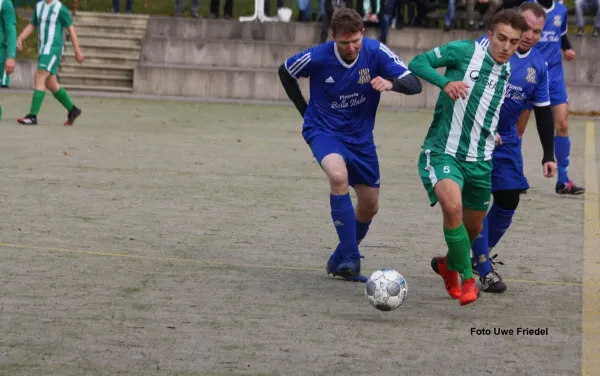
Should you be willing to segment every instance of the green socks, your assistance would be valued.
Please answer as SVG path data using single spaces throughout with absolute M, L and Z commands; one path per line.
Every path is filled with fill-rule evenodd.
M 468 279 L 473 277 L 471 261 L 471 242 L 464 224 L 462 224 L 457 229 L 452 229 L 443 228 L 445 240 L 448 246 L 448 251 L 446 259 L 449 270 L 454 271 L 458 271 L 463 280 Z
M 32 103 L 31 102 L 30 113 L 32 115 L 37 116 L 41 108 L 42 103 L 45 96 L 45 91 L 43 91 L 35 90 L 33 94 Z
M 68 110 L 66 111 L 71 111 L 74 105 L 73 104 L 69 96 L 66 91 L 62 86 L 55 94 L 54 92 L 54 97 Z

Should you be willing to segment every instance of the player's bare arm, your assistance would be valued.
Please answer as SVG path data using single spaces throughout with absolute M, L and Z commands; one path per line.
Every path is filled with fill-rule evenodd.
M 35 31 L 36 27 L 35 25 L 29 23 L 21 33 L 17 39 L 17 47 L 20 52 L 23 48 L 23 47 L 22 43 Z
M 286 68 L 284 63 L 278 69 L 279 78 L 282 84 L 286 92 L 286 93 L 297 109 L 303 118 L 308 105 L 302 93 L 298 83 L 296 79 L 292 76 Z
M 84 57 L 81 51 L 78 40 L 77 34 L 74 27 L 70 26 L 68 29 L 69 34 L 71 39 L 74 50 L 76 61 L 81 64 L 84 60 Z

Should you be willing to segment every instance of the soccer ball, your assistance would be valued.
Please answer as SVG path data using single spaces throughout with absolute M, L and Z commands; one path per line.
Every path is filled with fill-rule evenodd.
M 388 269 L 382 269 L 374 272 L 369 278 L 366 284 L 365 293 L 370 304 L 377 309 L 383 311 L 391 311 L 399 308 L 405 299 L 407 294 L 407 283 L 405 279 L 401 274 L 394 270 Z

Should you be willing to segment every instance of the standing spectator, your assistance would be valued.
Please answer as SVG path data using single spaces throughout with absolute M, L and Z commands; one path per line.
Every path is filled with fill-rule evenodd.
M 226 20 L 232 18 L 233 12 L 233 0 L 225 0 L 223 11 L 223 15 Z M 220 0 L 210 0 L 210 18 L 219 18 L 219 10 Z M 265 3 L 265 9 L 267 8 L 268 0 Z M 268 14 L 266 11 L 264 13 Z
M 120 11 L 120 0 L 113 0 L 112 2 L 113 12 L 115 13 L 119 13 Z M 126 3 L 126 13 L 131 14 L 132 12 L 132 1 L 134 0 L 127 0 Z
M 264 3 L 264 15 L 269 17 L 270 15 L 271 17 L 270 10 L 271 0 L 265 0 Z M 284 5 L 283 0 L 276 0 L 276 8 L 279 9 L 283 7 Z M 231 0 L 226 0 L 229 1 L 233 1 Z M 278 12 L 274 13 L 277 14 L 277 13 Z
M 348 8 L 352 9 L 352 0 L 325 0 L 324 7 L 324 12 L 320 37 L 320 42 L 321 44 L 326 42 L 328 37 L 328 33 L 330 26 L 331 21 L 334 11 L 339 8 Z
M 298 17 L 298 21 L 311 21 L 312 19 L 312 15 L 311 0 L 297 0 L 298 11 L 299 11 Z M 264 0 L 267 1 L 269 0 Z
M 447 13 L 445 18 L 444 27 L 444 31 L 448 31 L 452 28 L 454 19 L 455 17 L 456 9 L 457 3 L 456 5 L 456 0 L 449 0 L 448 3 Z M 459 0 L 459 6 L 464 6 L 466 0 Z
M 592 36 L 597 37 L 600 33 L 600 0 L 575 0 L 576 16 L 577 28 L 578 26 L 577 36 L 584 36 L 584 10 L 596 8 L 597 15 L 596 13 L 594 28 Z
M 484 29 L 485 26 L 491 19 L 502 5 L 503 1 L 501 0 L 467 0 L 467 13 L 469 21 L 469 30 L 475 30 L 475 6 L 477 2 L 480 4 L 488 4 L 488 8 L 482 19 L 480 21 L 479 26 L 479 30 Z
M 176 7 L 175 12 L 175 16 L 178 17 L 183 17 L 184 13 L 185 4 L 184 1 L 186 0 L 175 0 L 175 5 Z M 199 16 L 200 0 L 191 0 L 192 16 L 194 18 L 198 18 Z

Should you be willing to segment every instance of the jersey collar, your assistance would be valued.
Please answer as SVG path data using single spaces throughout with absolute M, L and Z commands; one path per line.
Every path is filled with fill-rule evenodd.
M 357 56 L 354 61 L 350 64 L 346 63 L 341 57 L 338 50 L 337 45 L 334 41 L 333 46 L 334 44 L 334 49 L 335 55 L 340 64 L 346 68 L 351 68 L 355 65 L 359 58 L 360 54 L 360 51 L 357 55 Z
M 518 50 L 514 53 L 520 58 L 525 58 L 529 56 L 533 48 L 531 48 L 531 49 L 527 51 L 528 52 L 521 54 Z
M 556 3 L 554 0 L 552 3 L 552 6 L 548 9 L 546 9 L 546 8 L 542 6 L 542 9 L 543 7 L 546 13 L 550 13 L 553 9 L 554 10 Z M 537 4 L 539 2 L 536 0 L 533 1 Z

